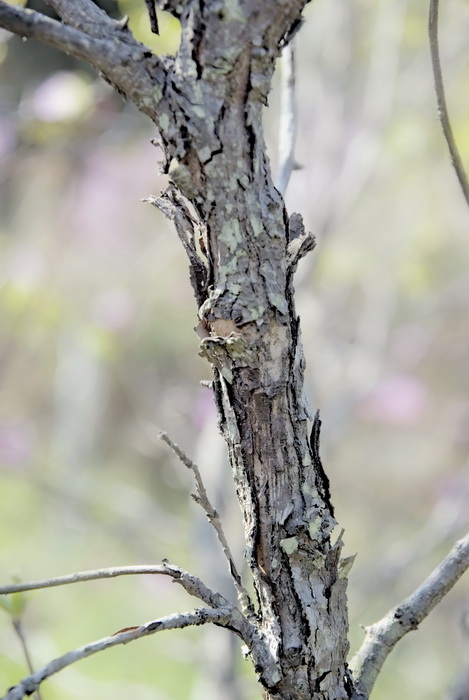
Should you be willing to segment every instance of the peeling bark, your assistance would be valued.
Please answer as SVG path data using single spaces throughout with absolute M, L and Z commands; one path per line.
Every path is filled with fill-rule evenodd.
M 347 643 L 346 578 L 340 573 L 341 538 L 332 545 L 331 536 L 335 524 L 327 480 L 318 455 L 319 421 L 315 425 L 310 444 L 307 419 L 313 420 L 303 390 L 304 359 L 299 324 L 293 301 L 292 276 L 299 258 L 315 244 L 312 236 L 305 233 L 299 215 L 288 219 L 282 198 L 273 185 L 262 133 L 262 113 L 282 39 L 299 18 L 303 2 L 278 3 L 274 16 L 272 3 L 233 3 L 187 4 L 182 18 L 183 38 L 171 80 L 174 120 L 165 130 L 166 114 L 158 119 L 172 182 L 194 208 L 196 223 L 170 189 L 162 199 L 174 201 L 173 219 L 183 216 L 187 223 L 191 274 L 199 306 L 200 351 L 214 367 L 214 389 L 220 428 L 226 441 L 245 526 L 246 550 L 258 600 L 258 627 L 265 646 L 255 667 L 269 699 L 348 698 L 352 692 L 346 669 Z M 199 253 L 195 243 L 194 227 L 199 228 L 202 241 Z
M 87 16 L 88 0 L 71 3 L 49 0 L 66 24 L 67 36 L 60 35 L 58 23 L 35 16 L 36 30 L 28 29 L 28 36 L 37 36 L 59 47 L 62 36 L 64 49 L 88 60 L 122 93 L 153 119 L 159 130 L 165 158 L 162 168 L 172 184 L 160 198 L 149 198 L 174 222 L 189 259 L 191 279 L 198 307 L 200 353 L 214 366 L 213 386 L 221 431 L 228 446 L 229 458 L 244 519 L 247 558 L 257 597 L 257 611 L 250 619 L 253 631 L 248 645 L 258 677 L 269 700 L 337 700 L 354 695 L 346 664 L 348 650 L 347 631 L 346 580 L 340 565 L 341 538 L 331 541 L 335 523 L 327 479 L 319 457 L 319 418 L 314 422 L 311 442 L 308 422 L 313 420 L 303 389 L 304 358 L 299 321 L 294 305 L 292 279 L 298 260 L 314 246 L 314 236 L 305 232 L 300 215 L 287 216 L 283 199 L 273 183 L 263 137 L 262 117 L 277 57 L 299 25 L 305 0 L 256 1 L 252 0 L 169 0 L 156 3 L 181 19 L 182 43 L 175 58 L 157 59 L 132 37 L 126 26 L 107 19 L 98 30 L 96 8 Z M 20 9 L 16 21 L 28 22 Z

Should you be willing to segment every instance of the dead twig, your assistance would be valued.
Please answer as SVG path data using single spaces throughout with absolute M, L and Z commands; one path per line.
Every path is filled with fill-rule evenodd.
M 159 439 L 163 440 L 173 451 L 182 463 L 193 472 L 196 488 L 196 494 L 191 494 L 194 501 L 200 505 L 204 510 L 210 523 L 214 529 L 221 545 L 225 556 L 228 562 L 229 568 L 238 596 L 239 603 L 243 612 L 248 618 L 254 615 L 254 609 L 248 593 L 242 582 L 241 576 L 237 570 L 234 560 L 221 523 L 220 517 L 217 511 L 212 505 L 208 497 L 199 468 L 169 436 L 165 432 L 161 431 L 158 435 Z

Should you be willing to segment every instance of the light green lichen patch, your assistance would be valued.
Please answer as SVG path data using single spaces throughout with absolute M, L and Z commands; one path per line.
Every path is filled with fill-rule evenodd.
M 301 490 L 303 494 L 309 496 L 313 499 L 317 499 L 319 495 L 317 489 L 306 482 L 303 482 L 302 487 L 301 485 Z
M 165 113 L 164 112 L 159 115 L 158 122 L 160 127 L 163 132 L 167 132 L 169 127 L 169 116 Z
M 219 240 L 227 245 L 230 252 L 234 252 L 239 245 L 242 241 L 242 238 L 240 230 L 239 223 L 236 219 L 230 219 L 224 223 L 222 229 L 220 233 Z
M 282 548 L 288 556 L 292 555 L 299 547 L 298 539 L 295 537 L 291 537 L 280 540 L 280 544 Z
M 230 384 L 232 384 L 233 379 L 233 375 L 231 371 L 228 367 L 221 367 L 221 372 L 226 381 Z
M 341 559 L 339 565 L 339 578 L 343 579 L 347 577 L 354 563 L 356 556 L 356 554 Z
M 250 221 L 253 233 L 256 237 L 258 237 L 263 233 L 264 229 L 261 218 L 254 218 Z
M 212 153 L 211 149 L 207 146 L 203 146 L 205 147 L 200 148 L 198 152 L 200 161 L 203 163 L 207 161 L 211 158 L 211 153 Z M 204 110 L 201 111 L 205 114 Z
M 308 524 L 308 528 L 311 539 L 317 540 L 321 533 L 321 524 L 322 520 L 320 516 L 318 515 Z
M 224 20 L 227 21 L 245 22 L 245 18 L 239 0 L 225 0 L 224 5 Z

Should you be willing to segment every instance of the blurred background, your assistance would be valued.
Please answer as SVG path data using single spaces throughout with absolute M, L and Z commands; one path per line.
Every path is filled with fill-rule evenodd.
M 24 42 L 0 34 L 0 581 L 29 580 L 105 566 L 159 562 L 164 557 L 200 576 L 210 585 L 232 596 L 222 559 L 204 515 L 191 500 L 192 476 L 155 436 L 162 427 L 200 464 L 209 491 L 224 516 L 226 530 L 241 566 L 243 546 L 240 521 L 209 390 L 198 383 L 210 377 L 210 368 L 197 356 L 196 315 L 184 253 L 175 234 L 159 212 L 139 200 L 166 187 L 158 168 L 159 151 L 149 143 L 157 134 L 150 123 L 83 64 L 35 42 Z M 364 637 L 360 626 L 372 623 L 413 590 L 467 530 L 469 507 L 469 213 L 449 160 L 437 117 L 427 37 L 427 4 L 413 0 L 316 0 L 304 11 L 307 21 L 297 39 L 299 126 L 295 170 L 286 197 L 288 210 L 301 212 L 319 244 L 297 272 L 297 297 L 307 361 L 306 379 L 312 406 L 322 411 L 322 459 L 330 476 L 337 517 L 345 532 L 345 555 L 358 554 L 350 578 L 351 645 L 355 650 Z M 248 662 L 243 661 L 237 641 L 220 629 L 169 632 L 101 653 L 60 673 L 41 687 L 42 700 L 110 699 L 169 700 L 216 698 L 247 700 L 261 697 Z M 70 649 L 114 632 L 198 604 L 169 581 L 150 577 L 130 577 L 30 593 L 16 605 L 25 605 L 21 623 L 35 668 Z M 374 692 L 375 700 L 444 698 L 469 659 L 469 637 L 465 641 L 460 622 L 469 605 L 469 579 L 467 575 L 416 632 L 401 642 L 387 661 Z M 448 0 L 441 12 L 441 54 L 450 114 L 463 161 L 469 166 L 469 4 L 463 0 Z M 128 13 L 133 32 L 157 53 L 175 53 L 179 39 L 178 22 L 161 12 L 159 37 L 153 37 L 140 0 L 99 3 L 116 18 Z M 7 612 L 0 608 L 0 688 L 2 692 L 27 674 L 25 658 Z M 276 172 L 280 95 L 278 74 L 264 119 L 271 164 Z M 27 5 L 47 12 L 39 1 Z

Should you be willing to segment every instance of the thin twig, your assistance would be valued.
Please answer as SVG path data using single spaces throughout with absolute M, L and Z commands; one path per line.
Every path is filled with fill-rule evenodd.
M 439 0 L 431 0 L 429 14 L 429 39 L 435 89 L 437 98 L 438 110 L 439 116 L 443 131 L 448 147 L 452 164 L 456 173 L 461 188 L 467 204 L 469 205 L 469 184 L 463 163 L 454 139 L 447 108 L 439 51 L 438 28 Z
M 19 592 L 48 588 L 76 583 L 129 575 L 164 575 L 169 576 L 178 583 L 188 592 L 212 607 L 225 607 L 231 604 L 224 597 L 208 588 L 199 578 L 178 567 L 171 565 L 168 561 L 164 560 L 162 565 L 123 566 L 79 572 L 71 574 L 33 582 L 17 583 L 0 587 L 0 594 L 11 594 Z
M 239 603 L 243 612 L 248 618 L 254 614 L 253 606 L 248 593 L 242 582 L 241 576 L 237 570 L 234 560 L 221 523 L 220 517 L 217 511 L 212 505 L 208 497 L 199 468 L 171 438 L 165 432 L 161 431 L 158 435 L 159 439 L 163 440 L 173 451 L 182 463 L 193 473 L 196 486 L 197 493 L 192 495 L 193 499 L 203 508 L 211 525 L 213 526 L 226 558 L 228 562 L 229 568 L 237 593 Z
M 379 621 L 365 629 L 366 635 L 365 640 L 350 664 L 351 671 L 355 681 L 357 691 L 368 697 L 384 662 L 396 643 L 409 631 L 417 629 L 422 621 L 450 590 L 462 575 L 469 567 L 469 533 L 463 538 L 458 541 L 447 556 L 414 593 L 404 600 Z
M 212 609 L 202 608 L 194 611 L 169 615 L 147 623 L 127 631 L 119 632 L 113 635 L 85 645 L 67 653 L 55 659 L 41 669 L 25 678 L 16 686 L 9 690 L 2 700 L 20 700 L 24 697 L 33 693 L 44 680 L 77 661 L 114 646 L 127 643 L 163 630 L 180 629 L 190 626 L 212 623 L 224 626 L 229 626 L 232 615 L 231 608 L 224 608 Z
M 159 30 L 156 9 L 156 5 L 155 0 L 145 0 L 145 4 L 149 15 L 151 31 L 158 36 Z
M 281 110 L 279 132 L 279 165 L 276 186 L 283 197 L 287 189 L 291 174 L 294 168 L 294 150 L 296 138 L 297 124 L 295 58 L 294 39 L 283 48 L 281 70 Z
M 26 662 L 27 667 L 31 675 L 35 672 L 32 664 L 32 661 L 24 633 L 21 620 L 20 618 L 13 618 L 12 623 L 16 634 L 20 642 L 24 655 Z M 39 689 L 36 689 L 35 696 L 36 700 L 41 700 L 41 695 Z

